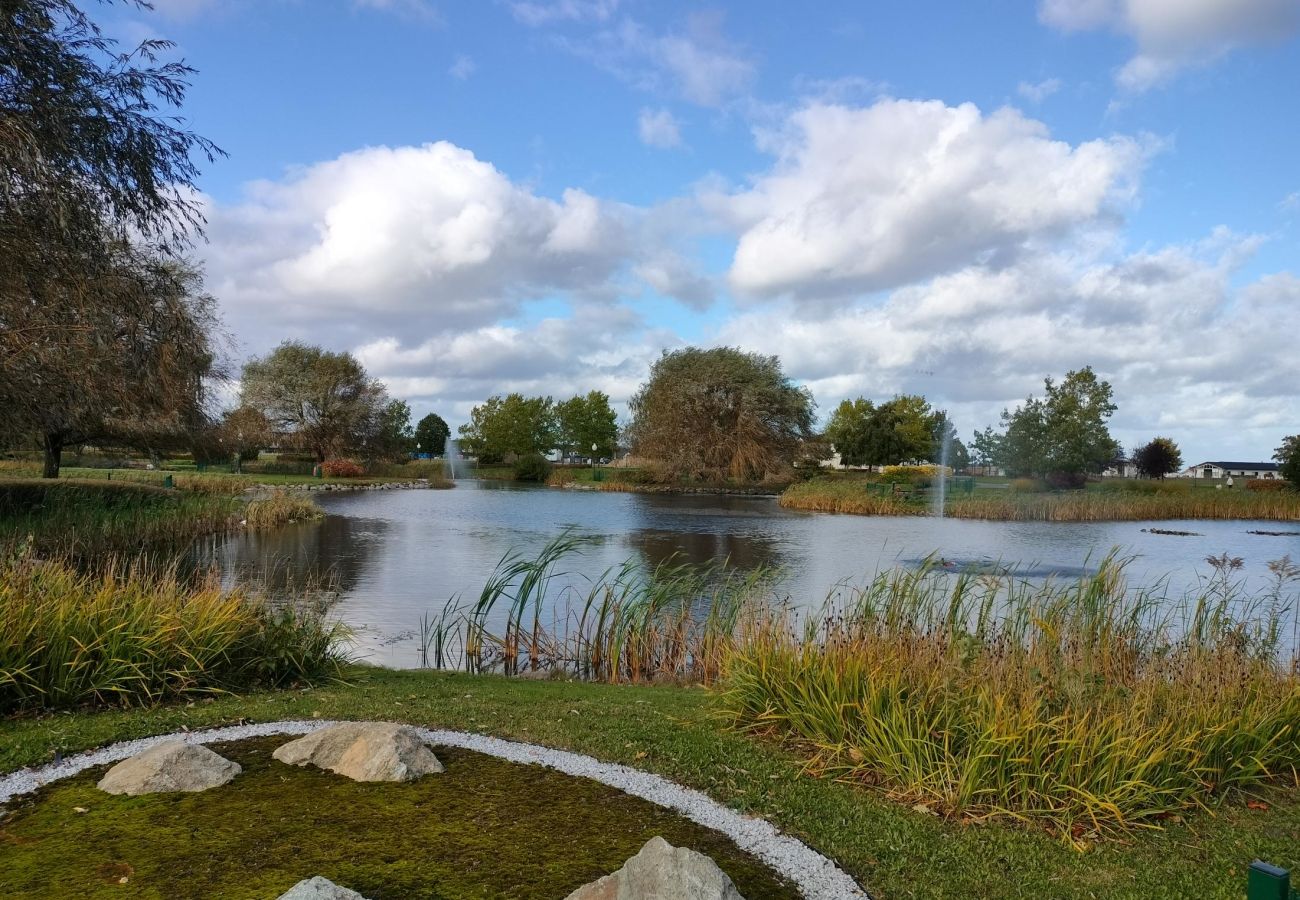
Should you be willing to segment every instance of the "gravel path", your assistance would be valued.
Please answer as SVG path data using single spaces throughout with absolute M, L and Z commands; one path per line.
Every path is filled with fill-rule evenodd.
M 676 784 L 661 777 L 621 765 L 604 763 L 588 756 L 463 732 L 416 728 L 430 744 L 468 749 L 514 762 L 543 765 L 570 775 L 592 779 L 675 811 L 696 823 L 728 835 L 739 848 L 761 859 L 773 869 L 794 883 L 807 900 L 843 900 L 868 897 L 864 891 L 830 860 L 761 819 L 746 816 L 722 806 L 703 793 Z M 335 722 L 317 720 L 262 723 L 158 736 L 114 744 L 109 747 L 72 756 L 56 764 L 19 770 L 0 778 L 0 804 L 62 778 L 73 776 L 91 767 L 120 761 L 163 741 L 177 739 L 202 744 L 281 734 L 298 736 Z

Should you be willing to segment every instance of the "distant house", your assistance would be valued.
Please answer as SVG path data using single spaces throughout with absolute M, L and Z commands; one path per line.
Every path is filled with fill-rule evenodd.
M 1278 462 L 1208 461 L 1192 466 L 1180 473 L 1180 477 L 1209 479 L 1238 478 L 1271 480 L 1280 478 Z
M 1139 475 L 1136 463 L 1127 458 L 1119 458 L 1112 463 L 1100 473 L 1105 477 L 1135 478 Z

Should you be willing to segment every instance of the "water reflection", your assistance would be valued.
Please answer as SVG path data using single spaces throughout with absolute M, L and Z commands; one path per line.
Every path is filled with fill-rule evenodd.
M 328 514 L 323 521 L 266 533 L 239 535 L 201 545 L 195 559 L 216 563 L 227 580 L 245 579 L 277 591 L 304 582 L 333 582 L 340 594 L 339 614 L 357 631 L 362 655 L 380 664 L 410 666 L 418 664 L 416 633 L 423 613 L 439 610 L 455 595 L 472 601 L 501 557 L 513 551 L 532 556 L 564 529 L 590 539 L 581 556 L 566 561 L 555 587 L 571 586 L 581 593 L 588 580 L 633 558 L 647 567 L 670 562 L 729 566 L 741 571 L 779 567 L 784 577 L 782 592 L 807 605 L 819 605 L 838 582 L 861 583 L 878 571 L 935 557 L 953 562 L 954 570 L 977 571 L 996 564 L 1023 578 L 1072 578 L 1093 570 L 1114 547 L 1134 557 L 1127 572 L 1134 582 L 1150 585 L 1163 580 L 1176 597 L 1208 575 L 1207 556 L 1226 552 L 1246 559 L 1241 575 L 1253 589 L 1267 582 L 1267 563 L 1288 553 L 1300 560 L 1300 534 L 1278 535 L 1275 523 L 1235 522 L 1156 523 L 1161 529 L 1195 531 L 1197 535 L 1174 537 L 1142 531 L 1153 523 L 1005 523 L 919 517 L 879 518 L 793 513 L 781 509 L 772 498 L 650 495 L 571 491 L 463 481 L 453 490 L 338 493 L 319 497 Z M 545 617 L 564 619 L 572 593 Z

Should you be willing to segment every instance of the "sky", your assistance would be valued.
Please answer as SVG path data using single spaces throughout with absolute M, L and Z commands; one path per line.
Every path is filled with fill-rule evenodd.
M 165 36 L 198 72 L 183 111 L 192 128 L 227 151 L 198 180 L 208 225 L 195 253 L 220 304 L 236 362 L 294 338 L 353 353 L 419 416 L 435 410 L 455 426 L 485 397 L 515 391 L 561 398 L 599 388 L 622 410 L 664 349 L 724 345 L 779 356 L 789 377 L 812 390 L 823 423 L 843 398 L 919 393 L 950 411 L 963 439 L 1067 371 L 1090 365 L 1115 387 L 1114 435 L 1130 450 L 1158 434 L 1176 439 L 1188 464 L 1210 459 L 1268 460 L 1284 435 L 1300 432 L 1300 0 L 1026 0 L 711 4 L 641 0 L 154 0 L 155 10 L 99 6 L 94 14 L 122 42 Z

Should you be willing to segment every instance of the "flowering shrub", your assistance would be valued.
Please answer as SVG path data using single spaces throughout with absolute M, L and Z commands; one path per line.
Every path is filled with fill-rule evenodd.
M 321 465 L 322 472 L 326 477 L 337 478 L 355 478 L 364 476 L 364 469 L 358 462 L 348 459 L 334 459 L 325 461 Z

